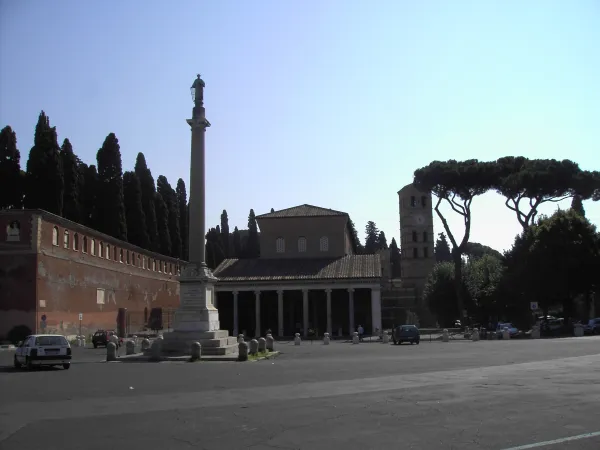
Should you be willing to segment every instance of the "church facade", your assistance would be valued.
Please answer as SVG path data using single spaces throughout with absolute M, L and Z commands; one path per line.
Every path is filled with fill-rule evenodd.
M 234 335 L 241 333 L 253 336 L 264 335 L 268 328 L 276 336 L 291 336 L 298 333 L 306 337 L 311 329 L 317 336 L 327 332 L 335 336 L 351 334 L 361 324 L 368 335 L 381 329 L 381 259 L 379 255 L 356 255 L 348 213 L 305 204 L 257 216 L 257 222 L 260 229 L 261 257 L 253 259 L 226 259 L 213 272 L 219 280 L 217 287 L 217 305 L 222 328 L 230 330 Z

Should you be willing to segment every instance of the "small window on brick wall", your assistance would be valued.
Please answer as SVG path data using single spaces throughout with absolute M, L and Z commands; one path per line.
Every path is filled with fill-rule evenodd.
M 79 245 L 79 237 L 77 233 L 75 233 L 73 237 L 73 249 L 74 251 L 78 251 Z
M 284 253 L 285 251 L 285 241 L 283 237 L 278 237 L 276 240 L 276 252 L 279 253 Z
M 85 235 L 82 240 L 82 246 L 81 250 L 83 253 L 87 253 L 87 245 L 88 245 L 87 241 L 87 237 Z
M 305 237 L 299 237 L 298 242 L 298 252 L 302 252 L 300 253 L 306 252 L 307 248 L 307 241 Z
M 91 239 L 90 252 L 92 256 L 96 256 L 96 244 L 95 239 Z
M 105 255 L 106 259 L 110 259 L 110 254 L 111 256 L 110 249 L 110 245 L 108 244 L 107 243 L 106 248 Z
M 70 231 L 66 230 L 64 232 L 64 248 L 68 249 L 69 247 L 69 232 Z
M 326 252 L 330 249 L 329 248 L 328 242 L 329 244 L 328 237 L 326 236 L 322 236 L 320 239 L 319 244 L 320 242 L 320 251 L 322 252 Z
M 99 243 L 99 247 L 98 256 L 101 258 L 105 257 L 104 256 L 104 246 L 103 242 L 101 242 Z
M 59 244 L 59 232 L 58 227 L 55 226 L 53 229 L 52 242 L 52 243 L 54 246 L 58 246 Z

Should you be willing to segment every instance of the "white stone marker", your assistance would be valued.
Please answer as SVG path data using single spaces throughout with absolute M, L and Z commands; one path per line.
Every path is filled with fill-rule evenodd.
M 442 336 L 442 341 L 445 342 L 449 342 L 449 334 L 448 329 L 443 329 Z
M 263 353 L 266 352 L 266 339 L 262 337 L 258 339 L 258 351 Z
M 580 323 L 579 323 L 575 325 L 574 330 L 574 336 L 577 337 L 583 337 L 584 335 L 584 328 L 582 324 Z
M 503 340 L 506 340 L 510 339 L 510 333 L 508 327 L 505 327 L 502 333 L 502 336 Z
M 238 343 L 238 344 L 242 342 L 245 342 L 244 334 L 239 334 L 237 339 Z
M 388 333 L 384 331 L 383 334 L 382 339 L 382 343 L 385 344 L 389 344 L 390 338 L 389 334 Z
M 162 343 L 163 339 L 159 339 L 157 338 L 152 342 L 151 349 L 151 360 L 154 361 L 158 361 L 161 359 L 162 353 Z
M 272 352 L 275 350 L 274 347 L 274 339 L 271 334 L 267 334 L 266 339 L 266 346 L 267 350 Z
M 248 353 L 249 349 L 248 345 L 245 341 L 241 341 L 238 345 L 238 360 L 241 361 L 247 361 L 248 359 Z
M 150 348 L 151 344 L 149 339 L 146 338 L 142 340 L 141 347 L 142 352 L 146 351 Z
M 538 325 L 534 325 L 532 328 L 531 337 L 533 339 L 540 339 L 540 328 Z
M 352 338 L 352 344 L 359 344 L 359 339 L 358 332 L 354 332 Z
M 196 361 L 200 360 L 201 356 L 201 345 L 199 342 L 195 342 L 191 344 L 191 361 Z
M 300 333 L 296 333 L 295 336 L 294 340 L 294 344 L 297 346 L 301 344 L 301 342 Z
M 107 355 L 106 360 L 109 361 L 115 361 L 117 360 L 116 347 L 114 343 L 113 342 L 109 342 L 106 347 L 107 351 Z
M 132 340 L 128 340 L 126 343 L 126 355 L 131 355 L 135 353 L 135 342 Z
M 474 329 L 471 336 L 471 340 L 474 342 L 476 342 L 480 340 L 480 336 L 479 331 L 478 329 Z
M 252 339 L 250 342 L 249 349 L 249 354 L 252 355 L 256 355 L 258 352 L 258 342 L 256 339 Z
M 330 343 L 330 337 L 328 332 L 324 333 L 324 337 L 323 342 L 324 345 L 329 345 Z

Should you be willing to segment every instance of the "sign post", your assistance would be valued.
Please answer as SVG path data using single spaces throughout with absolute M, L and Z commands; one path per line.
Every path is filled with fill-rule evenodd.
M 81 336 L 82 330 L 82 324 L 83 314 L 81 313 L 79 313 L 79 336 Z

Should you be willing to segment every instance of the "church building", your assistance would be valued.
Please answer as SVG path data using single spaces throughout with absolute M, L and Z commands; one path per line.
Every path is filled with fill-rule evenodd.
M 305 204 L 257 216 L 257 222 L 260 229 L 260 257 L 253 259 L 226 259 L 213 271 L 219 281 L 216 287 L 220 326 L 236 335 L 240 333 L 253 336 L 264 335 L 268 328 L 276 336 L 292 336 L 297 332 L 306 337 L 312 329 L 317 336 L 327 332 L 335 336 L 348 335 L 360 325 L 370 334 L 382 329 L 381 316 L 381 259 L 379 255 L 358 255 L 350 226 L 349 215 L 343 212 Z

